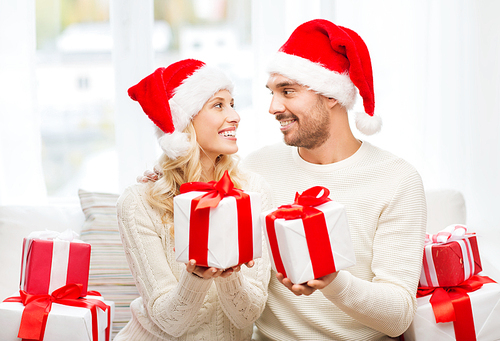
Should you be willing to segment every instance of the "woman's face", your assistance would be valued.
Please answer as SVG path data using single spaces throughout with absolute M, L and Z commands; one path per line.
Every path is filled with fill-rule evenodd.
M 229 91 L 225 90 L 221 90 L 211 97 L 205 104 L 198 114 L 194 118 L 192 122 L 196 133 L 198 143 L 203 150 L 202 155 L 207 156 L 214 162 L 218 155 L 223 154 L 232 154 L 236 153 L 238 149 L 236 141 L 236 131 L 240 118 L 234 108 L 234 101 Z

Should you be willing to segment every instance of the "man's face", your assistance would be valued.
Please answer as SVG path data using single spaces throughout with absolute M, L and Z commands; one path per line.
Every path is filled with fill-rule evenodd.
M 267 86 L 271 91 L 273 96 L 270 106 L 269 111 L 280 123 L 285 143 L 289 145 L 309 149 L 313 149 L 323 144 L 330 136 L 329 130 L 331 118 L 326 106 L 326 98 L 316 93 L 304 86 L 282 75 L 272 74 L 268 81 Z

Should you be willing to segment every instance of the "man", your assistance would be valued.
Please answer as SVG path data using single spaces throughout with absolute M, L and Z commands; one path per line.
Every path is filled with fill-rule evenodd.
M 265 310 L 257 322 L 258 331 L 256 336 L 258 340 L 389 340 L 402 334 L 412 321 L 416 308 L 416 291 L 420 275 L 426 220 L 426 204 L 421 178 L 415 169 L 403 160 L 355 137 L 349 126 L 348 111 L 353 108 L 357 88 L 363 100 L 365 112 L 357 115 L 356 124 L 360 131 L 368 135 L 378 132 L 382 123 L 374 113 L 374 96 L 370 56 L 364 41 L 353 31 L 324 20 L 314 20 L 303 24 L 296 29 L 271 62 L 267 86 L 273 95 L 269 111 L 280 123 L 285 143 L 265 147 L 249 155 L 242 163 L 246 168 L 262 175 L 272 187 L 275 206 L 292 203 L 296 193 L 314 186 L 323 186 L 329 189 L 331 199 L 345 205 L 356 261 L 356 266 L 301 284 L 293 284 L 281 274 L 272 273 L 269 285 L 269 296 Z M 157 176 L 150 172 L 148 177 L 153 179 Z
M 249 155 L 243 163 L 246 168 L 262 175 L 272 187 L 276 207 L 293 202 L 294 194 L 314 186 L 324 186 L 330 190 L 330 198 L 345 205 L 357 262 L 355 266 L 303 284 L 292 285 L 289 279 L 273 272 L 269 286 L 269 297 L 265 311 L 257 322 L 259 340 L 388 340 L 403 333 L 412 321 L 416 307 L 416 290 L 420 274 L 426 219 L 426 204 L 421 178 L 415 169 L 403 160 L 368 143 L 355 138 L 349 126 L 348 111 L 353 106 L 357 88 L 363 100 L 365 112 L 357 116 L 357 128 L 366 134 L 372 134 L 380 130 L 381 122 L 374 114 L 374 99 L 371 64 L 367 47 L 355 32 L 325 20 L 313 20 L 298 27 L 271 62 L 267 86 L 273 95 L 269 111 L 280 123 L 286 146 L 281 144 L 265 147 Z

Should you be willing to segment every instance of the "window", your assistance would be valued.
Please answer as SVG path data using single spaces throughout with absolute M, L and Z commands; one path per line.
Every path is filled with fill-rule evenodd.
M 115 134 L 115 83 L 113 60 L 113 39 L 110 21 L 110 6 L 108 0 L 36 0 L 37 49 L 36 54 L 36 104 L 41 119 L 42 161 L 48 196 L 61 197 L 74 196 L 79 188 L 109 192 L 118 192 L 118 157 Z M 225 69 L 234 80 L 239 90 L 240 97 L 236 99 L 238 108 L 243 109 L 251 105 L 252 99 L 252 57 L 250 45 L 250 1 L 202 0 L 183 1 L 169 0 L 155 0 L 154 5 L 154 20 L 152 38 L 152 46 L 154 50 L 154 68 L 167 65 L 182 58 L 197 58 Z M 242 63 L 248 66 L 242 68 Z

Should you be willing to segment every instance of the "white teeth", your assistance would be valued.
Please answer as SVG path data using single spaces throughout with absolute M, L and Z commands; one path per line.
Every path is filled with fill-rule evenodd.
M 232 131 L 225 131 L 218 134 L 222 136 L 225 137 L 235 137 L 236 133 L 235 135 L 236 132 L 234 130 Z
M 292 123 L 294 120 L 288 120 L 286 121 L 281 121 L 279 122 L 282 127 L 286 126 Z

